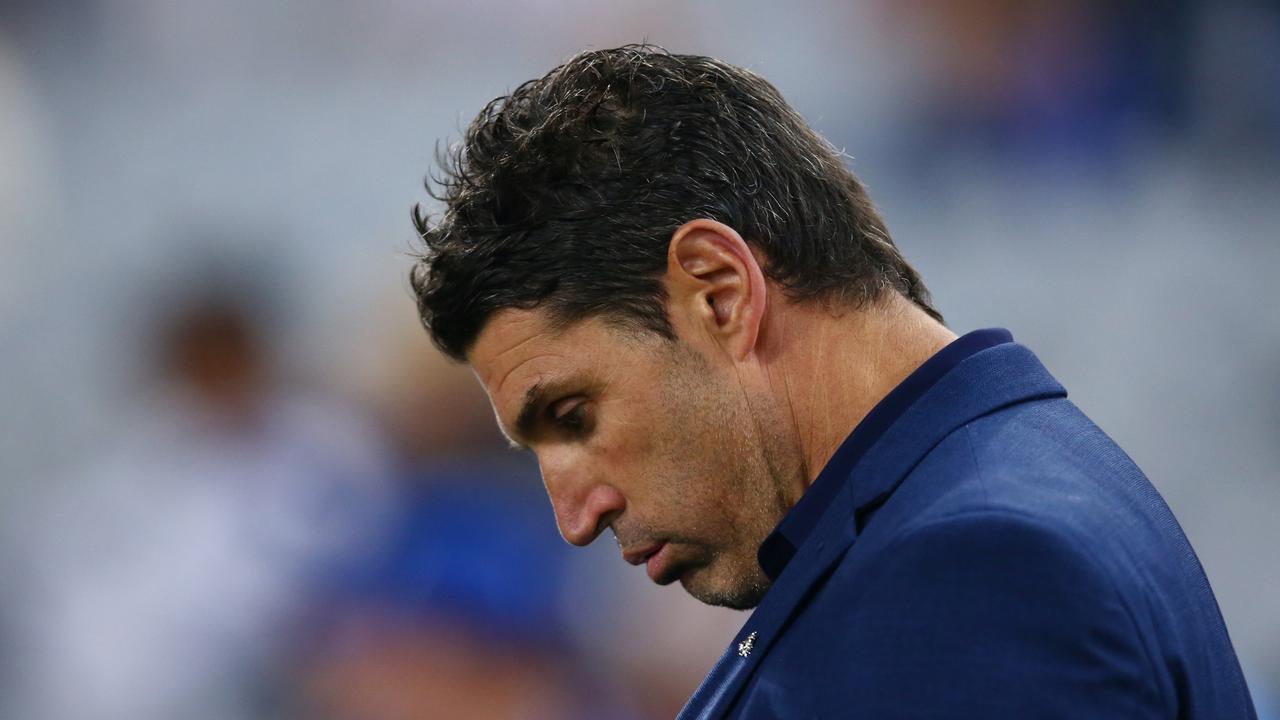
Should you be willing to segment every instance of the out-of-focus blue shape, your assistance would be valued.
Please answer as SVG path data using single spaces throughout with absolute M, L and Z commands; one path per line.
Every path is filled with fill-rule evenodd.
M 514 463 L 481 462 L 469 467 L 420 468 L 408 474 L 410 490 L 383 552 L 374 563 L 358 572 L 351 585 L 339 595 L 347 602 L 370 603 L 392 612 L 445 618 L 462 623 L 481 639 L 500 644 L 560 644 L 566 637 L 560 610 L 568 548 L 559 537 L 536 471 Z

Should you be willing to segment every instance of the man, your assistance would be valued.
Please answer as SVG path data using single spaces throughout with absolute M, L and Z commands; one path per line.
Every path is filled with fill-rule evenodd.
M 918 274 L 903 259 L 856 178 L 764 79 L 720 61 L 631 46 L 582 54 L 484 108 L 446 165 L 439 221 L 414 214 L 426 251 L 412 278 L 423 319 L 442 350 L 473 365 L 511 442 L 535 451 L 562 536 L 581 546 L 611 528 L 625 557 L 661 585 L 677 581 L 703 602 L 756 610 L 683 712 L 681 717 L 1252 718 L 1252 704 L 1219 610 L 1199 563 L 1166 505 L 1128 457 L 1078 410 L 1031 352 L 1001 330 L 981 330 L 958 338 L 943 325 Z

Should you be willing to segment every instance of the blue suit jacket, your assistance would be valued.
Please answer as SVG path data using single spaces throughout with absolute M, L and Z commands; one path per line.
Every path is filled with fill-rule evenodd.
M 1066 398 L 1066 392 L 1027 348 L 1010 342 L 975 353 L 950 370 L 903 413 L 855 463 L 813 529 L 679 718 L 1163 718 L 1229 720 L 1256 716 L 1216 601 L 1198 560 L 1167 506 L 1134 463 Z

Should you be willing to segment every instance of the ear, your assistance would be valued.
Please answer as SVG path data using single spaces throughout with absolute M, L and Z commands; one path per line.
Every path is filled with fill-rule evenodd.
M 755 256 L 740 235 L 728 225 L 709 219 L 697 219 L 684 224 L 673 234 L 668 251 L 667 287 L 669 307 L 677 324 L 687 324 L 692 331 L 708 335 L 735 359 L 743 359 L 755 349 L 764 315 L 767 290 L 762 270 Z

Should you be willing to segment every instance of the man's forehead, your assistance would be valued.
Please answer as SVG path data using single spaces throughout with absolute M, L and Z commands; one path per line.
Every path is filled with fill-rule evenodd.
M 511 309 L 496 314 L 481 332 L 467 358 L 497 406 L 500 396 L 524 392 L 533 382 L 568 380 L 581 375 L 610 375 L 622 361 L 635 359 L 640 348 L 663 342 L 656 334 L 623 327 L 601 316 L 593 316 L 566 323 L 559 322 L 544 311 Z
M 550 321 L 545 312 L 537 310 L 517 309 L 505 309 L 495 314 L 484 326 L 467 357 L 482 382 L 491 392 L 502 383 L 502 376 L 549 351 L 553 352 L 563 343 L 558 341 L 563 331 Z

